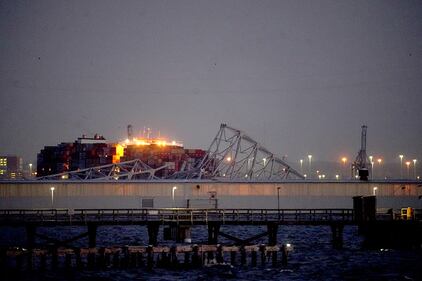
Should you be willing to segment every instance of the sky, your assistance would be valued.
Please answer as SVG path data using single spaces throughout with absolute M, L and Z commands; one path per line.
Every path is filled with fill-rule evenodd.
M 26 162 L 36 162 L 36 155 L 44 146 L 73 141 L 83 134 L 91 135 L 98 133 L 110 140 L 125 140 L 127 124 L 132 124 L 136 133 L 146 126 L 168 138 L 182 141 L 186 147 L 207 149 L 222 123 L 240 129 L 278 155 L 287 155 L 287 161 L 292 163 L 313 154 L 313 161 L 326 160 L 338 161 L 343 156 L 355 158 L 360 147 L 361 124 L 368 125 L 367 154 L 377 155 L 391 162 L 398 161 L 399 153 L 410 159 L 422 157 L 422 1 L 268 1 L 197 1 L 85 1 L 37 1 L 2 0 L 0 6 L 0 154 L 20 154 Z

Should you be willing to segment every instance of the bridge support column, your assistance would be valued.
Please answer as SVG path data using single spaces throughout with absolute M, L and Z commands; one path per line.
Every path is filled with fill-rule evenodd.
M 158 234 L 160 225 L 159 222 L 151 222 L 147 224 L 147 225 L 149 240 L 149 245 L 157 246 L 158 242 Z
M 220 223 L 214 222 L 209 222 L 208 225 L 208 243 L 211 244 L 216 244 L 218 243 L 218 239 L 220 227 Z
M 33 249 L 35 245 L 36 227 L 34 224 L 27 224 L 26 226 L 27 244 L 27 248 L 31 250 Z
M 97 225 L 94 223 L 88 223 L 88 247 L 91 248 L 95 248 L 96 246 L 96 239 Z
M 337 224 L 333 223 L 335 224 L 331 224 L 332 238 L 332 244 L 334 248 L 338 249 L 342 248 L 343 244 L 343 233 L 344 225 L 342 224 Z
M 277 243 L 278 223 L 270 223 L 267 225 L 268 237 L 268 245 L 271 246 L 276 245 Z
M 164 226 L 163 232 L 164 240 L 172 240 L 178 242 L 192 243 L 191 242 L 191 226 L 189 225 L 183 225 L 176 223 L 172 223 L 168 226 Z

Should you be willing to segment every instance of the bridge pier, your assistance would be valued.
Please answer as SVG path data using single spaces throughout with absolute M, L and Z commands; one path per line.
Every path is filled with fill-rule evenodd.
M 96 246 L 96 240 L 97 224 L 93 223 L 88 223 L 88 247 L 91 248 L 95 248 Z
M 157 246 L 158 242 L 158 235 L 160 224 L 160 222 L 149 222 L 147 225 L 148 234 L 149 240 L 149 245 Z
M 279 223 L 269 223 L 267 224 L 268 240 L 268 245 L 271 246 L 276 245 L 277 243 L 278 224 Z
M 164 240 L 172 240 L 176 242 L 180 242 L 191 243 L 191 226 L 189 225 L 176 223 L 170 223 L 170 225 L 164 227 L 163 232 Z
M 217 244 L 218 242 L 218 237 L 220 233 L 220 229 L 221 223 L 213 222 L 208 222 L 208 243 L 211 244 Z
M 27 244 L 27 248 L 31 250 L 35 247 L 36 228 L 37 227 L 33 224 L 27 224 L 26 227 Z
M 330 225 L 332 233 L 332 243 L 333 247 L 337 249 L 341 249 L 343 245 L 343 233 L 344 225 L 340 223 L 334 223 Z

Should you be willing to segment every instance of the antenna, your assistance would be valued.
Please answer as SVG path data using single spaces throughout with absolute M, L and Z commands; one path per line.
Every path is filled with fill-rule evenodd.
M 133 140 L 133 127 L 130 123 L 127 127 L 127 137 L 129 140 Z

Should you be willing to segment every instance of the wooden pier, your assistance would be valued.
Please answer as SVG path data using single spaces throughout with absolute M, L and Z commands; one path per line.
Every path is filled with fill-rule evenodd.
M 218 222 L 222 224 L 235 225 L 263 225 L 270 221 L 279 224 L 329 225 L 333 222 L 341 222 L 347 224 L 354 224 L 354 209 L 204 209 L 182 208 L 165 208 L 163 209 L 16 209 L 0 210 L 0 225 L 24 225 L 28 223 L 32 223 L 41 224 L 45 226 L 52 225 L 84 225 L 88 223 L 95 223 L 103 225 L 126 225 L 130 224 L 145 225 L 151 222 L 159 222 L 164 224 L 172 222 L 177 222 L 194 225 L 205 225 L 209 222 Z
M 343 244 L 343 228 L 348 225 L 357 225 L 371 243 L 379 241 L 378 236 L 389 237 L 388 234 L 394 234 L 394 240 L 400 240 L 403 235 L 411 246 L 421 244 L 422 220 L 397 220 L 392 213 L 382 216 L 376 214 L 375 205 L 372 198 L 367 199 L 354 198 L 354 209 L 204 209 L 182 208 L 148 209 L 17 209 L 0 210 L 0 226 L 9 226 L 22 227 L 26 229 L 27 243 L 16 248 L 0 249 L 0 261 L 12 260 L 14 268 L 38 266 L 43 269 L 48 263 L 53 269 L 61 263 L 65 267 L 120 267 L 144 267 L 162 266 L 166 267 L 179 266 L 200 266 L 212 262 L 222 263 L 229 261 L 233 264 L 256 266 L 260 256 L 262 265 L 270 261 L 275 265 L 279 261 L 283 264 L 287 263 L 288 249 L 287 245 L 279 245 L 277 239 L 278 230 L 280 225 L 325 226 L 331 231 L 333 248 L 341 248 Z M 117 247 L 97 248 L 97 228 L 112 225 L 139 225 L 147 228 L 149 246 Z M 60 227 L 63 226 L 78 226 L 84 229 L 80 234 L 65 240 L 60 240 L 37 232 L 38 227 Z M 266 226 L 266 230 L 251 237 L 242 239 L 222 231 L 220 227 L 229 225 L 248 226 Z M 192 231 L 196 225 L 206 225 L 208 230 L 208 245 L 189 245 Z M 158 235 L 161 226 L 163 229 L 164 239 L 176 242 L 187 242 L 188 245 L 158 246 Z M 86 236 L 88 241 L 86 248 L 73 247 L 72 243 Z M 218 245 L 220 236 L 232 241 L 234 245 Z M 257 240 L 266 236 L 268 240 L 266 245 L 255 244 Z M 37 239 L 45 243 L 35 243 Z
M 98 227 L 110 225 L 138 225 L 147 227 L 149 240 L 149 244 L 156 246 L 160 226 L 164 227 L 164 232 L 171 239 L 180 242 L 190 238 L 191 227 L 197 225 L 206 225 L 208 229 L 208 243 L 217 245 L 219 236 L 229 239 L 240 245 L 249 245 L 255 240 L 264 236 L 268 236 L 268 245 L 277 245 L 278 225 L 324 225 L 331 226 L 333 237 L 333 245 L 342 247 L 342 232 L 344 225 L 356 224 L 353 209 L 202 209 L 168 208 L 166 209 L 80 209 L 6 210 L 0 210 L 0 225 L 17 226 L 22 226 L 26 228 L 27 238 L 28 243 L 27 247 L 31 249 L 35 247 L 35 237 L 40 238 L 50 243 L 54 243 L 57 247 L 61 246 L 66 247 L 72 242 L 88 236 L 88 247 L 92 248 L 96 247 L 96 233 Z M 45 227 L 68 226 L 85 226 L 87 231 L 62 242 L 37 233 L 36 229 L 41 226 Z M 246 239 L 241 239 L 223 232 L 220 229 L 222 225 L 261 225 L 267 227 L 267 231 Z
M 249 266 L 250 267 L 272 265 L 270 266 L 287 265 L 288 254 L 290 250 L 290 245 L 276 245 L 272 246 L 264 245 L 234 246 L 212 245 L 184 245 L 182 246 L 161 246 L 157 247 L 149 246 L 135 246 L 100 248 L 64 248 L 34 249 L 30 250 L 21 248 L 9 249 L 2 251 L 1 262 L 1 266 L 9 269 L 26 270 L 31 270 L 35 269 L 44 270 L 49 269 L 54 270 L 59 268 L 72 269 L 70 268 L 85 269 L 120 268 L 142 268 L 151 269 L 155 267 L 170 268 L 193 268 L 218 264 Z

